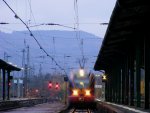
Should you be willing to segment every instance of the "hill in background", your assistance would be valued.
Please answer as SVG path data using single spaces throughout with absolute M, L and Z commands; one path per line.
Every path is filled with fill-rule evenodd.
M 103 39 L 92 34 L 85 32 L 82 31 L 78 34 L 74 31 L 62 31 L 56 30 L 44 31 L 40 30 L 42 31 L 33 31 L 33 33 L 36 38 L 40 43 L 42 47 L 46 50 L 48 54 L 52 56 L 58 63 L 60 65 L 64 68 L 66 68 L 68 72 L 70 67 L 71 68 L 79 68 L 79 62 L 78 62 L 82 57 L 81 51 L 83 46 L 83 54 L 86 60 L 85 68 L 86 66 L 90 71 L 93 67 L 100 48 Z M 6 53 L 5 57 L 6 56 L 11 56 L 9 57 L 8 57 L 8 61 L 13 63 L 16 64 L 21 67 L 22 65 L 23 52 L 21 51 L 24 49 L 26 50 L 25 55 L 26 55 L 24 60 L 27 62 L 27 46 L 29 46 L 30 66 L 35 68 L 35 73 L 39 73 L 40 66 L 41 64 L 41 69 L 43 73 L 50 73 L 55 71 L 54 69 L 58 70 L 60 71 L 52 60 L 48 57 L 46 55 L 40 48 L 34 39 L 30 35 L 28 31 L 14 31 L 16 32 L 8 33 L 0 32 L 0 58 L 3 59 L 4 57 L 4 53 Z M 79 39 L 76 37 L 78 35 Z

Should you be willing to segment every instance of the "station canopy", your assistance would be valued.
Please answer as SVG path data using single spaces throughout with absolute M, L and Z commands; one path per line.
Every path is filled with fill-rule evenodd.
M 137 38 L 142 38 L 145 36 L 147 36 L 149 28 L 150 22 L 150 16 L 149 18 L 150 10 L 150 3 L 149 5 L 148 1 L 138 0 L 117 0 L 116 4 L 112 13 L 108 26 L 102 45 L 102 46 L 99 52 L 98 57 L 95 64 L 94 69 L 97 70 L 102 70 L 108 68 L 108 66 L 112 64 L 112 62 L 116 60 L 122 56 L 127 54 L 129 50 L 133 49 Z
M 18 67 L 7 62 L 1 59 L 0 60 L 0 69 L 3 69 L 11 71 L 20 71 L 21 69 L 22 68 L 18 68 Z

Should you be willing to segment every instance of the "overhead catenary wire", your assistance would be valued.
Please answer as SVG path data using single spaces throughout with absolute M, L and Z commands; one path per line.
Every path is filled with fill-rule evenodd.
M 15 18 L 19 19 L 26 27 L 30 34 L 30 36 L 32 36 L 35 40 L 39 46 L 41 46 L 37 39 L 35 37 L 32 33 L 32 32 L 29 28 L 27 24 L 19 17 L 16 13 L 9 5 L 5 0 L 3 0 L 4 2 L 15 15 Z
M 104 25 L 108 25 L 108 23 L 106 22 L 79 22 L 79 24 L 86 24 L 84 25 L 89 24 L 95 24 Z M 15 23 L 17 22 L 13 23 L 15 22 L 11 23 L 13 22 L 9 23 L 5 22 L 0 22 L 0 24 L 17 24 L 15 25 L 19 24 L 23 24 L 21 23 Z M 32 25 L 36 27 L 36 26 L 40 26 L 45 24 L 46 23 L 41 23 L 37 22 L 39 23 L 36 22 L 37 25 Z M 67 25 L 74 25 L 76 23 L 62 23 L 60 24 Z M 32 24 L 36 24 L 31 22 L 30 21 L 30 25 Z M 28 26 L 31 27 L 33 26 Z M 73 27 L 72 26 L 72 28 L 73 28 Z M 75 28 L 75 27 L 74 26 L 74 28 Z
M 9 5 L 5 0 L 3 0 L 3 1 L 11 11 L 15 14 L 15 18 L 19 19 L 25 26 L 29 32 L 31 37 L 33 37 L 36 42 L 42 51 L 55 62 L 56 66 L 57 66 L 62 70 L 63 70 L 66 75 L 67 73 L 65 70 L 65 69 L 62 68 L 53 57 L 49 55 L 45 49 L 41 46 L 39 42 L 34 35 L 27 24 L 19 17 L 16 13 Z
M 32 17 L 35 25 L 37 23 L 34 16 L 32 9 L 31 0 L 27 0 L 28 2 L 29 7 L 30 11 L 30 13 L 29 24 L 27 25 L 31 25 L 31 15 Z M 38 34 L 41 38 L 43 36 L 41 34 L 38 30 Z
M 29 5 L 30 13 L 30 19 L 31 21 L 31 17 L 32 15 L 34 19 L 32 8 L 31 4 L 31 0 L 27 0 Z
M 72 29 L 77 29 L 69 26 L 68 26 L 60 24 L 52 23 L 42 23 L 42 24 L 30 26 L 28 27 L 37 27 L 43 25 L 51 25 L 60 26 Z M 32 9 L 31 4 L 31 0 L 30 1 L 28 0 L 30 11 L 30 19 L 32 14 L 35 24 L 36 23 L 35 20 Z
M 47 23 L 38 25 L 30 26 L 28 27 L 37 27 L 43 25 L 51 25 L 60 26 L 72 29 L 76 29 L 75 28 L 68 26 L 54 23 Z M 47 56 L 49 56 L 52 60 L 52 62 L 54 62 L 56 66 L 62 70 L 64 70 L 65 74 L 66 74 L 66 73 L 65 69 L 60 66 L 55 60 L 55 56 L 53 57 L 47 54 Z M 35 20 L 32 9 L 31 5 L 31 1 L 28 0 L 29 5 L 30 9 L 30 13 L 33 17 L 35 23 L 36 23 Z M 54 38 L 53 39 L 53 43 L 55 43 Z M 46 53 L 47 53 L 44 49 L 43 51 Z M 41 33 L 39 33 L 40 35 L 41 37 Z M 55 47 L 54 48 L 55 50 Z M 40 47 L 40 49 L 41 49 L 41 48 Z
M 79 19 L 78 6 L 78 0 L 74 0 L 74 6 L 75 16 L 75 20 L 77 29 L 75 30 L 76 34 L 76 37 L 79 42 L 79 47 L 81 52 L 82 58 L 81 62 L 79 59 L 80 68 L 84 68 L 85 64 L 85 60 L 83 48 L 83 39 L 80 38 L 80 32 L 79 23 Z M 81 63 L 82 60 L 82 65 Z
M 40 24 L 31 26 L 28 27 L 36 27 L 44 25 L 50 25 L 55 26 L 59 26 L 72 29 L 77 29 L 74 27 L 72 27 L 60 24 L 52 23 L 44 23 Z

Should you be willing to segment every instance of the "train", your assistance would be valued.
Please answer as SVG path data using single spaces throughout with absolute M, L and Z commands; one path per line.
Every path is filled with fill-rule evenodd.
M 75 107 L 94 108 L 95 106 L 95 101 L 94 90 L 95 82 L 95 78 L 94 74 L 89 72 L 89 73 L 87 72 L 83 69 L 79 69 L 78 71 L 72 72 L 71 76 L 70 74 L 68 89 L 68 104 L 69 102 L 68 106 L 71 107 Z

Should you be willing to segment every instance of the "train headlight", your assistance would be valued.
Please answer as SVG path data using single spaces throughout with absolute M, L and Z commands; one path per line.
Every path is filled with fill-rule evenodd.
M 79 75 L 82 77 L 86 76 L 85 75 L 84 69 L 80 69 L 79 71 Z
M 74 89 L 73 92 L 73 96 L 78 96 L 78 90 Z
M 85 90 L 85 96 L 91 96 L 90 90 Z

